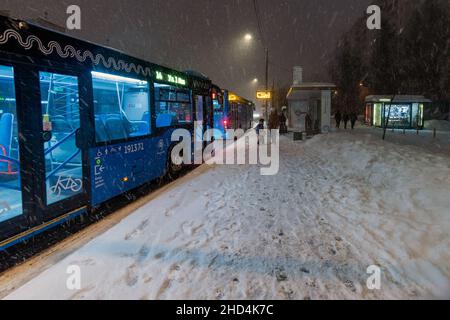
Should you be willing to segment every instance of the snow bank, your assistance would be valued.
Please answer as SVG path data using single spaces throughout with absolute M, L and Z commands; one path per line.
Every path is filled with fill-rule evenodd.
M 450 156 L 450 131 L 437 131 L 436 135 L 435 137 L 432 130 L 420 130 L 418 134 L 416 130 L 396 130 L 388 129 L 386 133 L 386 141 L 392 143 L 399 145 L 415 147 L 416 151 L 412 148 L 408 151 L 413 152 L 422 153 L 422 152 L 439 154 L 447 156 Z M 384 129 L 364 126 L 357 127 L 357 133 L 371 135 L 376 140 L 381 140 L 383 134 L 383 130 Z M 342 133 L 343 131 L 337 131 Z
M 424 124 L 425 129 L 433 130 L 435 129 L 439 131 L 450 131 L 450 121 L 442 120 L 428 120 L 430 121 L 425 121 L 425 126 Z
M 318 137 L 308 142 L 306 148 L 310 148 L 331 161 L 327 162 L 329 170 L 333 172 L 341 183 L 342 204 L 360 208 L 361 228 L 377 242 L 382 243 L 385 247 L 386 258 L 390 255 L 395 258 L 395 263 L 404 267 L 406 272 L 414 276 L 414 281 L 431 290 L 438 296 L 450 298 L 449 283 L 450 259 L 450 199 L 449 195 L 450 185 L 450 162 L 448 157 L 436 155 L 417 148 L 384 142 L 370 134 L 364 135 L 343 133 L 339 135 Z M 425 271 L 426 276 L 419 271 Z
M 421 149 L 384 142 L 372 135 L 353 132 L 318 136 L 306 142 L 294 142 L 284 138 L 280 144 L 281 159 L 279 175 L 262 177 L 258 166 L 219 166 L 195 172 L 112 228 L 11 294 L 8 299 L 386 299 L 450 298 L 450 225 L 449 216 L 450 158 L 425 152 Z M 82 288 L 74 291 L 66 289 L 67 266 L 80 265 Z M 372 291 L 367 288 L 367 268 L 374 264 L 381 268 L 381 289 Z

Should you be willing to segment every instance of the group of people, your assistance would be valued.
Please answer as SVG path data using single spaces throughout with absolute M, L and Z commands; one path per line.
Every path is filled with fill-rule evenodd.
M 286 109 L 284 107 L 280 115 L 274 108 L 270 113 L 268 126 L 270 130 L 272 130 L 279 129 L 280 133 L 281 134 L 285 134 L 288 132 L 287 123 Z
M 286 111 L 284 107 L 283 110 L 280 115 L 274 110 L 273 109 L 269 117 L 268 129 L 272 130 L 277 129 L 279 129 L 279 134 L 284 134 L 288 133 L 287 121 L 287 117 L 285 113 Z M 257 135 L 259 136 L 261 131 L 265 129 L 265 121 L 264 119 L 260 119 L 258 124 L 255 128 Z M 259 138 L 258 140 L 258 146 L 260 143 Z
M 352 131 L 354 129 L 358 118 L 358 116 L 356 112 L 350 112 L 352 113 L 344 112 L 343 114 L 338 110 L 335 115 L 336 124 L 336 128 L 340 129 L 341 123 L 342 121 L 344 125 L 344 129 L 347 130 L 349 122 L 350 122 Z

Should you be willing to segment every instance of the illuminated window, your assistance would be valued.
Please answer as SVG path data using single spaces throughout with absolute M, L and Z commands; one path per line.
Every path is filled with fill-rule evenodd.
M 414 128 L 419 127 L 419 128 L 423 127 L 424 123 L 423 118 L 424 105 L 422 104 L 417 103 L 413 103 L 412 108 L 412 127 Z
M 22 196 L 20 182 L 19 143 L 18 136 L 18 128 L 16 106 L 16 100 L 14 82 L 14 71 L 12 67 L 0 66 L 0 223 L 18 216 L 22 215 Z
M 189 90 L 177 88 L 178 87 L 155 83 L 155 94 L 156 116 L 156 127 L 161 128 L 193 123 L 192 107 L 191 94 Z
M 397 127 L 402 128 L 411 126 L 411 106 L 408 104 L 392 104 L 385 106 L 385 119 L 389 118 L 389 127 Z
M 127 78 L 104 73 L 92 72 L 93 84 L 96 137 L 97 142 L 115 141 L 134 137 L 145 136 L 151 133 L 149 99 L 149 87 L 148 82 L 137 79 Z
M 374 106 L 374 125 L 380 127 L 382 126 L 382 104 L 378 103 L 377 102 Z

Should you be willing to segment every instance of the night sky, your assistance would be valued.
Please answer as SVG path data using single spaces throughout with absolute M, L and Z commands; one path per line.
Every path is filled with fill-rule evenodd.
M 2 0 L 0 10 L 9 10 L 12 16 L 25 19 L 44 17 L 57 24 L 64 25 L 67 18 L 66 9 L 69 4 L 78 4 L 82 11 L 82 30 L 69 32 L 77 37 L 112 47 L 146 60 L 182 70 L 195 69 L 207 75 L 216 83 L 253 100 L 257 85 L 251 82 L 255 77 L 260 80 L 259 85 L 263 86 L 264 78 L 264 49 L 259 39 L 257 23 L 252 0 L 82 0 L 72 1 L 36 0 L 30 1 Z M 327 62 L 335 47 L 336 40 L 363 14 L 371 1 L 367 0 L 258 0 L 262 21 L 263 33 L 270 51 L 270 84 L 273 80 L 279 85 L 287 85 L 292 83 L 292 66 L 297 65 L 304 66 L 304 81 L 329 81 Z M 243 40 L 245 33 L 251 33 L 255 37 L 252 43 L 247 43 Z

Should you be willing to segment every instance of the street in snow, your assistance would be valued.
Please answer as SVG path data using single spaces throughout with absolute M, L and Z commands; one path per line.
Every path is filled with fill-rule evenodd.
M 449 211 L 450 164 L 445 156 L 433 154 L 420 147 L 382 142 L 378 134 L 361 129 L 353 133 L 342 132 L 318 136 L 306 142 L 294 142 L 283 136 L 280 143 L 280 173 L 275 176 L 261 176 L 258 166 L 202 166 L 164 193 L 135 211 L 114 227 L 77 250 L 10 294 L 7 299 L 340 299 L 389 299 L 444 298 L 450 296 Z M 67 290 L 67 268 L 73 265 L 79 266 L 81 271 L 81 290 Z M 381 269 L 381 290 L 369 290 L 367 286 L 367 268 L 374 265 Z

